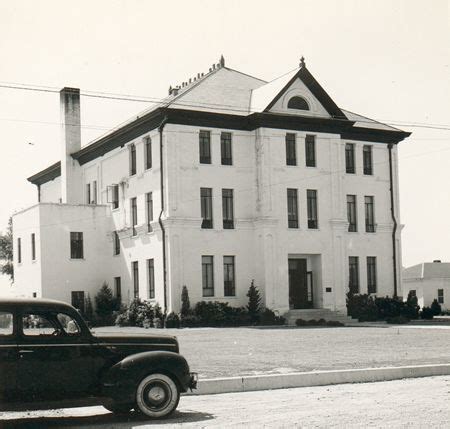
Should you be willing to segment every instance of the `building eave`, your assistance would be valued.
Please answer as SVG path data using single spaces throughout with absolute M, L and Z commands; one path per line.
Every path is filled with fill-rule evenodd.
M 49 181 L 53 180 L 61 175 L 61 165 L 60 160 L 45 169 L 27 178 L 28 181 L 36 185 L 40 185 Z

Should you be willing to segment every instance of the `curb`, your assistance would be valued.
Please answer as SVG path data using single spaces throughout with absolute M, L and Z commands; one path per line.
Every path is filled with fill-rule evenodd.
M 273 374 L 258 376 L 251 376 L 209 379 L 199 380 L 198 387 L 195 391 L 186 393 L 190 395 L 202 395 L 252 391 L 278 389 L 300 387 L 307 387 L 327 385 L 351 383 L 361 383 L 385 381 L 401 379 L 434 376 L 450 375 L 450 364 L 438 364 L 436 365 L 428 365 L 393 367 L 371 368 L 344 370 L 319 371 L 283 374 Z

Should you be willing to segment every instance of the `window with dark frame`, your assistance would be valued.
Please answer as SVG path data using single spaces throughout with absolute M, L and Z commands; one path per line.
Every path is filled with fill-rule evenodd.
M 133 261 L 132 264 L 132 271 L 133 287 L 133 291 L 134 297 L 135 299 L 139 297 L 139 268 L 138 261 Z
M 444 304 L 444 289 L 438 289 L 437 292 L 437 296 L 438 294 L 437 299 L 439 304 Z
M 345 146 L 345 157 L 346 169 L 346 173 L 350 174 L 354 174 L 355 172 L 355 157 L 354 144 L 348 142 Z
M 35 261 L 36 259 L 36 248 L 35 237 L 35 233 L 32 233 L 31 236 L 31 257 L 32 261 Z
M 234 206 L 233 189 L 222 189 L 222 198 L 223 220 L 223 229 L 234 229 Z
M 119 302 L 120 303 L 122 299 L 121 284 L 121 278 L 120 276 L 118 277 L 114 277 L 114 286 L 115 296 Z
M 116 209 L 119 208 L 119 185 L 117 184 L 111 186 L 111 190 L 112 196 L 111 200 L 112 202 L 112 209 Z
M 364 145 L 363 148 L 363 171 L 364 175 L 372 175 L 373 173 L 373 167 L 372 146 L 368 145 Z
M 349 259 L 349 289 L 352 294 L 358 294 L 359 292 L 359 258 L 355 256 L 350 256 Z
M 19 265 L 22 261 L 22 255 L 21 242 L 21 238 L 17 238 L 17 249 L 18 261 Z
M 201 228 L 206 229 L 213 229 L 213 223 L 212 200 L 212 188 L 200 188 L 201 210 L 201 215 L 202 221 Z
M 137 235 L 136 224 L 137 226 L 137 198 L 135 197 L 130 199 L 131 222 L 132 228 L 132 235 L 135 236 Z
M 316 167 L 316 148 L 315 139 L 316 139 L 315 135 L 306 135 L 305 142 L 305 156 L 306 166 L 309 167 Z
M 347 195 L 347 216 L 349 224 L 348 228 L 348 232 L 357 232 L 357 212 L 356 199 L 356 195 Z
M 366 232 L 373 233 L 375 232 L 375 228 L 374 207 L 374 197 L 372 196 L 365 196 L 365 218 Z
M 307 208 L 308 224 L 308 228 L 311 229 L 318 229 L 318 211 L 317 194 L 317 190 L 307 190 Z
M 87 185 L 86 183 L 86 204 L 91 204 L 91 186 L 89 182 Z
M 131 144 L 129 147 L 129 175 L 132 176 L 136 174 L 136 148 L 135 144 Z
M 199 153 L 200 163 L 205 164 L 211 164 L 211 146 L 210 142 L 211 138 L 211 134 L 210 131 L 201 130 L 199 134 Z
M 83 232 L 70 232 L 70 249 L 71 259 L 83 259 L 84 256 L 83 251 Z
M 214 273 L 213 260 L 213 256 L 206 255 L 208 256 L 202 256 L 202 297 L 210 297 L 214 296 Z
M 377 293 L 377 276 L 376 261 L 376 257 L 370 256 L 368 257 L 367 258 L 367 284 L 368 292 L 369 294 L 373 294 Z
M 97 204 L 98 200 L 98 195 L 97 182 L 95 179 L 92 184 L 92 202 L 93 204 Z
M 82 313 L 86 312 L 85 311 L 85 302 L 86 304 L 85 296 L 85 292 L 83 291 L 71 291 L 71 305 Z
M 120 240 L 119 235 L 117 231 L 113 231 L 113 255 L 119 255 L 120 253 Z
M 144 158 L 145 160 L 145 168 L 146 170 L 152 168 L 152 142 L 150 137 L 146 137 L 144 146 L 145 154 Z
M 152 192 L 148 192 L 150 193 L 146 193 L 146 211 L 147 231 L 151 233 L 152 229 L 151 223 L 153 220 L 153 203 Z
M 154 264 L 154 259 L 148 259 L 147 261 L 148 277 L 149 297 L 149 299 L 154 299 L 155 297 L 155 285 Z
M 285 137 L 286 155 L 286 165 L 294 166 L 297 165 L 296 148 L 296 135 L 292 133 L 287 133 Z
M 236 296 L 235 285 L 235 256 L 223 256 L 224 278 L 224 296 Z
M 299 228 L 298 213 L 298 193 L 297 189 L 287 188 L 287 201 L 288 223 L 288 228 Z
M 221 135 L 221 164 L 224 165 L 232 165 L 232 134 L 229 132 L 222 132 Z
M 307 101 L 302 97 L 298 96 L 293 96 L 288 102 L 288 103 L 287 107 L 291 109 L 304 110 L 309 110 L 309 105 Z

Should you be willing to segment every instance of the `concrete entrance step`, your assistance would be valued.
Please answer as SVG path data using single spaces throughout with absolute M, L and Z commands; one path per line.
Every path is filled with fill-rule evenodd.
M 284 316 L 286 320 L 286 324 L 292 326 L 296 326 L 296 319 L 301 319 L 306 321 L 311 320 L 318 320 L 323 319 L 327 321 L 337 321 L 345 324 L 348 323 L 354 323 L 355 321 L 349 316 L 343 313 L 337 311 L 333 311 L 328 309 L 321 308 L 319 309 L 293 309 L 288 311 Z

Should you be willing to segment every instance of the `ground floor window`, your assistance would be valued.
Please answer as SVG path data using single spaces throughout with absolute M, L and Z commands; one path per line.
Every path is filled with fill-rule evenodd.
M 150 300 L 155 298 L 155 287 L 154 266 L 154 259 L 148 259 L 147 261 L 148 275 L 149 296 Z
M 84 291 L 72 291 L 71 294 L 71 303 L 73 307 L 74 307 L 82 313 L 84 313 L 85 309 L 85 295 Z
M 359 292 L 359 258 L 355 256 L 350 256 L 349 259 L 349 288 L 350 292 L 354 294 L 358 294 Z
M 376 293 L 377 291 L 377 283 L 376 262 L 376 257 L 370 257 L 372 256 L 368 257 L 367 258 L 367 282 L 368 292 L 369 294 Z
M 223 256 L 224 276 L 224 296 L 235 296 L 235 260 L 234 256 Z
M 114 285 L 115 295 L 119 302 L 121 302 L 122 295 L 121 290 L 121 277 L 114 277 Z
M 139 274 L 138 261 L 133 261 L 132 264 L 132 274 L 133 282 L 134 298 L 138 298 L 139 296 Z
M 439 304 L 443 304 L 444 302 L 444 290 L 442 289 L 438 289 L 438 299 L 437 297 L 438 301 Z
M 71 259 L 83 259 L 84 255 L 83 248 L 83 232 L 70 232 L 70 245 Z
M 213 256 L 202 256 L 202 288 L 204 297 L 209 297 L 214 296 L 214 291 Z

